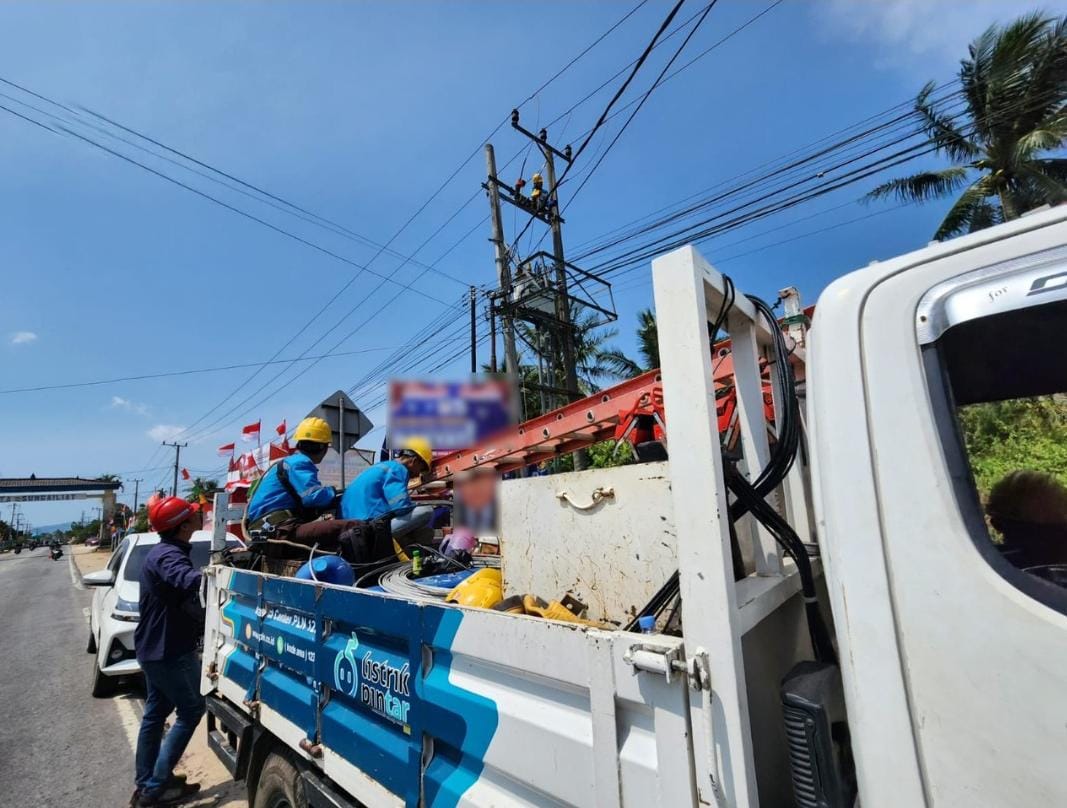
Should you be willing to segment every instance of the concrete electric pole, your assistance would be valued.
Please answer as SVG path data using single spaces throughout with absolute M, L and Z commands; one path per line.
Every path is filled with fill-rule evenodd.
M 181 448 L 186 447 L 188 443 L 169 442 L 163 441 L 162 446 L 172 446 L 175 450 L 175 458 L 173 475 L 172 496 L 177 496 L 179 468 L 180 462 L 180 452 Z

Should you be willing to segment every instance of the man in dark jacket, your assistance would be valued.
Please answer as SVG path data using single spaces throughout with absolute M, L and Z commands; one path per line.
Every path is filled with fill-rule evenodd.
M 205 702 L 199 691 L 200 666 L 196 649 L 202 623 L 198 594 L 202 573 L 190 561 L 190 541 L 194 532 L 202 527 L 202 515 L 198 506 L 176 497 L 166 497 L 149 508 L 149 522 L 160 537 L 160 542 L 151 548 L 144 562 L 140 577 L 140 620 L 134 635 L 136 655 L 145 677 L 147 696 L 137 744 L 135 805 L 140 806 L 158 806 L 176 803 L 197 792 L 200 787 L 174 775 L 173 770 L 205 712 Z M 173 711 L 177 719 L 164 738 L 164 722 Z

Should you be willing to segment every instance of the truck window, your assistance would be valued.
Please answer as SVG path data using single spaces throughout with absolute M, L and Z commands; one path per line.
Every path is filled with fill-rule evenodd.
M 1067 299 L 1022 307 L 952 323 L 924 351 L 935 409 L 939 411 L 941 436 L 962 513 L 977 548 L 1006 579 L 1049 606 L 1067 613 L 1067 363 L 1060 348 L 1067 323 Z

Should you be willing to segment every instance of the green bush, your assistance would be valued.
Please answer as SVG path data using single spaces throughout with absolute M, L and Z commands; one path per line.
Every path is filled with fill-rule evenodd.
M 1049 473 L 1067 486 L 1067 396 L 1049 396 L 970 405 L 959 409 L 959 417 L 972 470 L 983 502 L 994 484 L 1005 475 L 1018 469 L 1029 469 Z

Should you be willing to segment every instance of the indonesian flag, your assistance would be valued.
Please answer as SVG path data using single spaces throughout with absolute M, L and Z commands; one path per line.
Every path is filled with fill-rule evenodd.
M 191 479 L 190 471 L 186 468 L 182 468 L 181 471 L 182 478 L 187 481 Z
M 269 460 L 272 462 L 287 457 L 292 453 L 286 442 L 280 445 L 271 443 L 269 446 Z
M 219 446 L 217 450 L 218 455 L 221 456 L 231 455 L 232 456 L 235 450 L 235 441 L 227 444 Z
M 261 422 L 258 421 L 253 424 L 244 426 L 242 430 L 242 439 L 246 442 L 256 441 L 259 439 Z
M 282 419 L 284 420 L 276 427 L 276 433 L 280 436 L 284 436 L 287 431 L 287 427 L 286 420 Z

